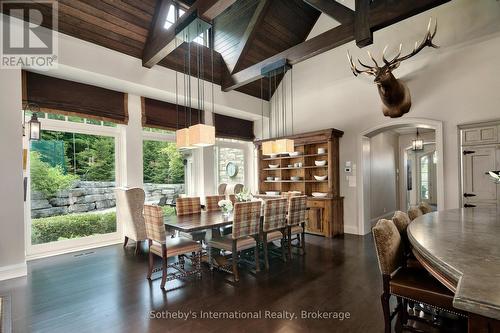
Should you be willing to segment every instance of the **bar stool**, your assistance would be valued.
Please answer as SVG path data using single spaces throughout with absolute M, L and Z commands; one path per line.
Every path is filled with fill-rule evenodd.
M 434 309 L 448 312 L 460 316 L 467 317 L 465 313 L 456 309 L 452 306 L 454 294 L 433 277 L 425 269 L 407 268 L 402 265 L 403 253 L 403 248 L 401 238 L 398 230 L 391 220 L 380 219 L 372 230 L 379 266 L 383 281 L 383 291 L 381 298 L 386 333 L 391 333 L 391 321 L 398 313 L 400 316 L 400 329 L 414 329 L 406 324 L 407 320 L 410 319 L 423 322 L 434 327 L 433 323 L 421 318 L 417 316 L 410 316 L 407 311 L 407 302 L 421 303 Z M 390 300 L 391 296 L 395 296 L 397 300 L 397 306 L 392 313 L 390 310 Z

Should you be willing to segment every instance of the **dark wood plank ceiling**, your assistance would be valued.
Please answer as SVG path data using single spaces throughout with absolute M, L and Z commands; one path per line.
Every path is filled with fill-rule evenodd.
M 314 25 L 320 13 L 300 0 L 270 0 L 262 14 L 262 19 L 256 27 L 251 40 L 242 53 L 238 54 L 240 40 L 246 31 L 260 0 L 239 0 L 215 20 L 214 53 L 214 82 L 220 85 L 224 73 L 229 74 L 243 69 L 299 43 L 303 42 Z M 142 57 L 144 47 L 157 9 L 161 0 L 59 0 L 59 11 L 58 30 L 62 33 L 138 58 Z M 188 52 L 185 44 L 161 61 L 160 65 L 182 72 L 184 65 L 184 56 Z M 261 84 L 258 80 L 236 90 L 257 97 L 261 98 Z M 209 48 L 204 48 L 205 71 L 201 74 L 210 82 L 212 76 L 210 63 L 211 57 Z M 196 77 L 196 48 L 191 49 L 191 62 L 192 72 Z M 35 7 L 50 18 L 51 14 L 48 6 L 39 2 Z M 270 98 L 268 81 L 264 78 L 263 87 L 263 95 L 266 100 Z M 183 7 L 191 6 L 195 0 L 179 0 Z M 51 29 L 46 20 L 43 25 Z

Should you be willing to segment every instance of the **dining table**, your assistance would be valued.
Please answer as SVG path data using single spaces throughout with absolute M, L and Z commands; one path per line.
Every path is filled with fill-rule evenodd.
M 476 333 L 500 333 L 500 208 L 477 207 L 471 208 L 452 209 L 428 213 L 417 218 L 411 222 L 408 228 L 408 236 L 414 255 L 429 272 L 454 293 L 453 306 L 458 309 L 468 313 L 468 331 Z
M 206 230 L 217 230 L 221 227 L 232 225 L 233 218 L 233 214 L 229 214 L 228 216 L 224 216 L 221 211 L 210 211 L 212 212 L 201 211 L 200 213 L 177 216 L 178 215 L 173 215 L 165 216 L 164 219 L 165 228 L 168 230 L 178 231 L 188 233 Z

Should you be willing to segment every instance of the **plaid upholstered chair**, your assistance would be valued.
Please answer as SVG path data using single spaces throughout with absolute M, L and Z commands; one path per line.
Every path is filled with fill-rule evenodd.
M 298 247 L 300 248 L 303 255 L 305 254 L 305 229 L 307 206 L 307 196 L 291 196 L 288 201 L 287 219 L 288 231 L 288 257 L 291 258 L 292 236 L 297 235 Z
M 178 198 L 176 201 L 176 215 L 179 216 L 195 214 L 201 214 L 201 203 L 199 197 L 186 197 L 184 198 Z M 198 232 L 188 233 L 181 232 L 180 235 L 191 239 L 197 241 L 205 241 L 206 231 L 196 231 Z
M 208 247 L 207 251 L 209 255 L 210 268 L 213 270 L 212 253 L 211 249 L 214 248 L 232 252 L 232 270 L 222 267 L 222 270 L 233 274 L 233 278 L 235 282 L 239 281 L 238 262 L 238 253 L 241 251 L 254 248 L 256 271 L 260 270 L 259 264 L 258 245 L 258 239 L 260 230 L 261 204 L 260 200 L 252 202 L 237 202 L 234 207 L 233 221 L 232 226 L 232 234 L 213 239 L 208 242 Z
M 266 270 L 269 270 L 268 247 L 268 243 L 278 240 L 281 240 L 282 261 L 286 261 L 285 256 L 285 248 L 284 243 L 287 233 L 286 214 L 288 201 L 285 197 L 278 199 L 272 199 L 265 201 L 261 238 L 263 245 L 265 265 Z
M 201 246 L 199 243 L 183 237 L 178 237 L 172 238 L 167 236 L 165 229 L 162 210 L 160 206 L 144 205 L 144 215 L 149 248 L 149 265 L 147 277 L 150 280 L 154 269 L 154 255 L 159 256 L 162 260 L 162 275 L 161 288 L 164 289 L 166 282 L 172 280 L 185 277 L 192 275 L 197 275 L 200 279 L 201 275 Z M 190 271 L 185 271 L 185 259 L 189 254 L 194 268 Z M 167 263 L 168 258 L 178 256 L 179 261 L 171 264 Z M 176 272 L 168 273 L 168 268 L 174 268 Z
M 427 324 L 433 325 L 433 321 L 428 321 L 418 316 L 410 316 L 408 312 L 408 303 L 411 302 L 421 303 L 428 307 L 453 313 L 460 316 L 466 315 L 453 307 L 453 300 L 454 294 L 424 269 L 412 268 L 407 268 L 402 265 L 403 261 L 403 248 L 399 231 L 391 220 L 382 219 L 378 221 L 372 230 L 380 271 L 383 279 L 383 292 L 381 297 L 385 326 L 385 333 L 391 333 L 391 321 L 399 312 L 399 331 L 406 329 L 414 331 L 411 327 L 406 326 L 407 320 L 410 319 L 423 322 Z M 390 300 L 391 296 L 396 296 L 397 300 L 397 306 L 392 313 L 390 307 Z
M 200 198 L 198 197 L 186 197 L 184 198 L 178 198 L 176 201 L 176 214 L 179 216 L 183 215 L 196 214 L 201 213 L 201 207 Z
M 225 199 L 225 195 L 215 195 L 211 196 L 206 196 L 205 203 L 205 209 L 207 212 L 216 211 L 220 211 L 220 207 L 218 206 L 218 202 Z

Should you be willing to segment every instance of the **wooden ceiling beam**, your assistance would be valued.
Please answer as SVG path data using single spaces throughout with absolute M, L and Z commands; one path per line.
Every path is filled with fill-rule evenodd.
M 359 48 L 369 45 L 373 43 L 373 32 L 372 32 L 369 20 L 370 0 L 355 0 L 355 36 L 356 44 Z
M 354 11 L 347 7 L 334 0 L 302 0 L 312 7 L 325 14 L 342 24 L 346 24 L 351 23 L 354 19 Z
M 293 65 L 317 55 L 354 40 L 356 36 L 355 29 L 355 23 L 341 25 L 323 33 L 302 43 L 288 49 L 230 76 L 223 76 L 222 85 L 223 91 L 229 91 L 238 88 L 263 77 L 261 73 L 262 69 L 280 59 L 286 59 L 289 64 Z M 403 0 L 389 3 L 384 1 L 370 5 L 368 14 L 369 30 L 373 32 L 430 9 L 450 1 L 450 0 Z
M 237 61 L 230 69 L 231 73 L 240 69 L 243 57 L 246 53 L 249 46 L 252 42 L 255 37 L 257 28 L 261 23 L 265 16 L 269 7 L 271 0 L 260 0 L 250 21 L 238 45 L 236 52 L 236 57 Z
M 161 22 L 156 22 L 166 15 L 165 11 L 168 11 L 168 7 L 164 4 L 170 0 L 160 0 L 157 5 L 158 11 L 164 11 L 159 14 L 156 13 L 152 26 L 154 28 L 149 34 L 145 47 L 144 47 L 142 60 L 145 67 L 151 68 L 174 50 L 181 43 L 176 43 L 176 29 L 184 25 L 195 17 L 201 18 L 209 23 L 237 0 L 197 0 L 182 17 L 177 20 L 169 29 L 164 29 Z

